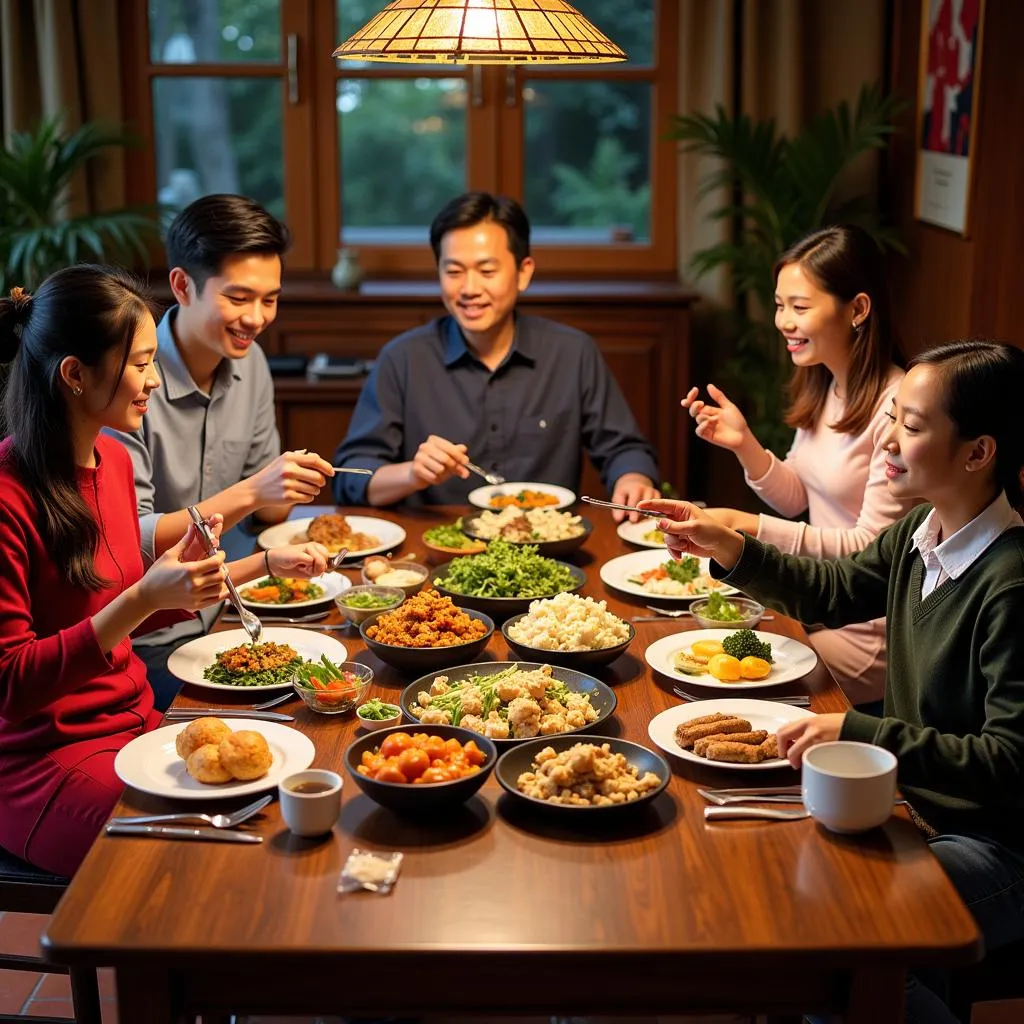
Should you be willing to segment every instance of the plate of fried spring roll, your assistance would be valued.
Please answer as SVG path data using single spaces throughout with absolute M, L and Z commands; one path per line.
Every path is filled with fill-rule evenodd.
M 648 731 L 651 740 L 664 751 L 684 759 L 729 769 L 766 769 L 786 766 L 787 762 L 779 758 L 775 738 L 776 730 L 783 724 L 813 715 L 809 710 L 780 703 L 741 698 L 729 698 L 691 702 L 668 709 L 655 717 L 649 724 Z

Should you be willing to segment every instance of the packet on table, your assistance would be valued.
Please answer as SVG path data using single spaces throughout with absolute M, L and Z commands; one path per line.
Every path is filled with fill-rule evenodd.
M 368 891 L 383 895 L 388 894 L 396 882 L 404 855 L 400 852 L 376 853 L 355 848 L 350 854 L 341 873 L 337 889 L 341 893 L 360 891 Z

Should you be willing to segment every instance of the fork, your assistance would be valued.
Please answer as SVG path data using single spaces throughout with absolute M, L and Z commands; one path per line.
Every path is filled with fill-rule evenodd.
M 810 697 L 806 695 L 789 695 L 791 696 L 758 697 L 757 699 L 775 703 L 786 704 L 799 707 L 808 707 L 810 703 Z M 673 686 L 673 693 L 686 701 L 698 701 L 718 698 L 712 695 L 707 696 L 694 694 Z
M 348 553 L 348 548 L 343 547 L 333 556 L 328 561 L 327 567 L 328 571 L 335 571 L 340 570 L 343 566 L 343 562 Z
M 506 478 L 500 474 L 490 473 L 484 470 L 473 462 L 467 461 L 465 464 L 467 468 L 484 479 L 489 484 L 493 486 L 501 485 L 506 482 Z
M 201 824 L 206 824 L 219 829 L 228 829 L 233 828 L 251 818 L 271 802 L 272 796 L 266 795 L 246 806 L 229 814 L 220 813 L 212 815 L 190 812 L 152 815 L 148 816 L 132 816 L 112 817 L 108 823 L 141 825 L 146 824 L 195 822 Z
M 809 811 L 804 808 L 775 808 L 740 806 L 705 806 L 704 811 L 704 817 L 707 821 L 737 819 L 762 819 L 786 821 L 806 819 L 811 816 Z

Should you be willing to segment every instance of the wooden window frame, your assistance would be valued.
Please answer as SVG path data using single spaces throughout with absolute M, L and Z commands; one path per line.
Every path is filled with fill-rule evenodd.
M 662 136 L 677 105 L 679 11 L 673 0 L 656 0 L 655 59 L 650 67 L 595 66 L 569 69 L 552 66 L 401 67 L 390 65 L 337 66 L 330 58 L 336 35 L 334 0 L 281 0 L 281 59 L 277 61 L 192 64 L 154 64 L 151 60 L 146 0 L 119 0 L 120 44 L 124 82 L 124 118 L 142 143 L 128 153 L 126 164 L 126 195 L 129 203 L 152 204 L 157 193 L 152 88 L 154 78 L 210 76 L 279 79 L 285 96 L 282 116 L 285 207 L 295 241 L 287 262 L 290 270 L 325 273 L 335 263 L 341 222 L 336 104 L 337 81 L 342 78 L 395 79 L 432 77 L 465 78 L 469 97 L 477 94 L 466 110 L 468 187 L 523 197 L 524 109 L 521 97 L 524 80 L 645 82 L 651 85 L 650 173 L 652 202 L 650 241 L 601 245 L 534 245 L 545 272 L 568 278 L 598 274 L 626 278 L 675 279 L 677 275 L 677 152 Z M 420 245 L 359 246 L 362 266 L 373 277 L 417 278 L 437 272 L 426 240 Z M 295 36 L 298 50 L 295 102 L 288 101 L 287 37 Z M 515 75 L 515 89 L 509 90 L 507 74 Z M 514 91 L 515 103 L 505 102 Z

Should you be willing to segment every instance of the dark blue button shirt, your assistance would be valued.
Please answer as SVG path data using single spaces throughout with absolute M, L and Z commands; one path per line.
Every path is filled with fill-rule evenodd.
M 539 481 L 579 490 L 582 446 L 590 456 L 610 492 L 618 478 L 629 471 L 643 474 L 656 483 L 659 476 L 652 447 L 641 435 L 633 415 L 593 340 L 581 331 L 541 318 L 518 314 L 514 344 L 504 360 L 493 372 L 473 355 L 453 317 L 443 317 L 391 340 L 381 351 L 360 396 L 347 435 L 335 453 L 335 465 L 373 469 L 413 459 L 420 443 L 432 433 L 468 446 L 469 458 L 486 469 L 498 471 L 509 480 Z M 455 478 L 410 495 L 407 501 L 417 504 L 463 504 L 480 481 Z M 365 504 L 369 477 L 339 473 L 333 480 L 335 498 L 342 504 Z

